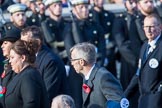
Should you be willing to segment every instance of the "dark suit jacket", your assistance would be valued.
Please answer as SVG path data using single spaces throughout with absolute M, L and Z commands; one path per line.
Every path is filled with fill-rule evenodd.
M 17 74 L 9 84 L 7 87 L 7 91 L 5 97 L 5 108 L 49 108 L 49 105 L 46 90 L 44 84 L 38 71 L 34 68 L 30 66 L 28 66 L 22 71 L 20 72 L 22 73 Z
M 119 82 L 111 73 L 104 68 L 99 67 L 96 65 L 92 71 L 92 72 L 88 81 L 87 84 L 91 89 L 90 93 L 85 93 L 84 90 L 82 91 L 83 99 L 83 107 L 86 108 L 104 108 L 106 104 L 107 101 L 111 100 L 119 102 L 123 95 L 122 87 L 121 86 Z
M 162 91 L 158 89 L 162 83 L 162 46 L 162 35 L 156 43 L 156 47 L 148 56 L 144 61 L 144 59 L 145 51 L 147 46 L 147 42 L 145 42 L 141 50 L 140 58 L 141 60 L 141 67 L 139 77 L 139 83 L 141 94 L 139 101 L 139 108 L 161 108 L 162 106 L 162 101 L 161 103 L 162 97 Z
M 36 65 L 41 74 L 41 75 L 46 87 L 50 101 L 51 102 L 54 97 L 60 94 L 66 93 L 67 87 L 66 83 L 67 83 L 66 73 L 64 65 L 62 61 L 57 55 L 50 51 L 51 50 L 46 47 L 47 46 L 42 46 L 41 50 L 38 53 L 36 60 Z

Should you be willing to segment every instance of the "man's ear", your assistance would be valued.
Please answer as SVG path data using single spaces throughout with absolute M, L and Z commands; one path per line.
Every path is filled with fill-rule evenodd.
M 83 59 L 81 59 L 80 62 L 81 65 L 84 66 L 87 64 L 85 60 Z

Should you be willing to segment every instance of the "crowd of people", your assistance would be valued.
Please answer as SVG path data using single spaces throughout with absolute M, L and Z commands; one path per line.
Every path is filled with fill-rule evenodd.
M 161 43 L 162 45 L 162 38 L 161 34 L 162 28 L 162 1 L 142 0 L 129 0 L 123 1 L 126 11 L 116 15 L 116 14 L 108 10 L 104 9 L 105 0 L 70 0 L 68 1 L 56 0 L 1 0 L 1 9 L 10 14 L 10 21 L 8 22 L 2 17 L 0 29 L 0 43 L 1 47 L 0 54 L 0 69 L 1 73 L 0 82 L 0 108 L 85 108 L 161 108 L 162 90 L 162 76 L 161 72 L 162 68 L 162 56 L 160 52 L 162 52 Z M 70 11 L 70 16 L 67 18 L 63 17 L 62 10 L 65 5 L 69 7 Z M 116 62 L 119 62 L 121 65 L 118 71 Z M 30 15 L 25 13 L 30 11 Z

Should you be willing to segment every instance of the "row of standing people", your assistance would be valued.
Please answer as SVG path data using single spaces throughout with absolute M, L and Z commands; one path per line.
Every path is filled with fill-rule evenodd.
M 113 59 L 111 60 L 111 57 L 115 58 L 111 55 L 114 55 L 114 49 L 113 42 L 111 41 L 112 35 L 118 47 L 121 58 L 120 57 L 121 63 L 121 80 L 120 80 L 124 89 L 126 89 L 126 88 L 132 77 L 135 74 L 137 66 L 137 61 L 139 54 L 140 49 L 143 42 L 146 38 L 144 32 L 140 30 L 142 30 L 143 21 L 144 17 L 152 13 L 153 9 L 153 5 L 152 1 L 146 1 L 149 3 L 145 3 L 145 0 L 141 0 L 136 3 L 139 5 L 140 14 L 137 15 L 142 15 L 137 18 L 136 13 L 130 14 L 128 7 L 127 7 L 128 11 L 127 15 L 115 20 L 114 22 L 115 22 L 113 29 L 113 35 L 110 33 L 111 31 L 113 20 L 115 18 L 113 14 L 111 13 L 104 12 L 101 14 L 97 13 L 97 12 L 92 9 L 90 12 L 94 13 L 96 12 L 96 14 L 88 14 L 91 16 L 96 16 L 92 18 L 98 19 L 100 15 L 104 20 L 100 20 L 104 22 L 97 22 L 98 20 L 96 21 L 98 25 L 98 24 L 105 26 L 105 29 L 97 29 L 101 27 L 95 25 L 93 22 L 80 20 L 83 19 L 87 19 L 82 16 L 83 12 L 76 12 L 82 7 L 76 6 L 78 5 L 73 6 L 73 11 L 72 9 L 74 19 L 70 25 L 66 25 L 65 28 L 66 32 L 62 32 L 60 28 L 57 28 L 56 31 L 59 31 L 58 33 L 65 34 L 66 37 L 70 36 L 70 38 L 65 39 L 65 38 L 61 36 L 59 37 L 57 33 L 58 32 L 54 32 L 52 28 L 50 33 L 50 28 L 57 24 L 54 24 L 54 20 L 58 20 L 58 22 L 60 22 L 61 13 L 58 13 L 58 11 L 53 11 L 55 5 L 51 5 L 56 3 L 55 2 L 47 3 L 46 4 L 48 8 L 50 17 L 41 23 L 42 27 L 46 28 L 42 28 L 47 38 L 46 39 L 47 43 L 52 46 L 62 46 L 62 43 L 55 42 L 47 39 L 48 38 L 53 37 L 54 40 L 58 40 L 55 38 L 64 38 L 60 40 L 66 40 L 65 42 L 65 46 L 68 50 L 69 52 L 69 48 L 78 42 L 89 41 L 93 43 L 97 46 L 98 52 L 102 52 L 99 55 L 100 63 L 102 66 L 104 63 L 106 54 L 110 54 L 110 57 L 108 57 L 109 64 L 113 64 L 107 68 L 111 71 L 111 72 L 115 72 L 114 69 L 114 63 Z M 103 12 L 102 2 L 101 5 L 97 5 L 97 2 L 93 2 L 94 4 L 94 9 L 98 8 L 97 10 L 101 11 L 102 10 Z M 111 47 L 104 45 L 105 44 L 105 40 L 104 38 L 112 42 Z M 92 34 L 96 35 L 95 38 L 91 39 L 90 34 Z M 84 36 L 89 39 L 83 39 L 83 33 L 84 35 L 87 33 L 87 34 L 89 36 Z M 100 39 L 97 39 L 100 37 L 96 37 L 101 33 Z M 71 37 L 71 34 L 75 35 L 73 39 Z M 85 16 L 87 17 L 88 12 L 86 13 L 85 11 Z M 107 46 L 110 50 L 105 50 Z M 127 2 L 131 2 L 126 0 L 126 6 Z M 78 23 L 80 28 L 78 30 Z M 90 29 L 93 27 L 95 29 Z M 133 46 L 136 44 L 138 46 Z M 54 36 L 49 36 L 49 35 L 53 35 Z M 60 17 L 56 17 L 56 16 L 60 16 Z M 110 30 L 110 32 L 108 31 L 106 30 Z M 109 53 L 109 51 L 113 52 Z M 98 33 L 99 31 L 99 34 L 95 34 Z M 84 3 L 87 4 L 87 2 Z M 76 21 L 79 20 L 79 22 Z M 108 51 L 108 53 L 105 52 Z M 59 15 L 54 15 L 57 14 Z M 59 26 L 58 24 L 57 27 Z M 105 33 L 105 38 L 104 36 Z
M 63 86 L 67 84 L 66 78 L 64 77 L 66 73 L 64 68 L 61 62 L 62 61 L 58 59 L 56 55 L 55 56 L 49 52 L 47 48 L 43 46 L 43 42 L 41 37 L 42 35 L 40 31 L 33 27 L 26 28 L 25 25 L 26 19 L 24 13 L 25 9 L 26 9 L 25 5 L 17 4 L 10 6 L 8 9 L 11 14 L 11 19 L 12 23 L 11 25 L 7 24 L 6 23 L 7 31 L 3 34 L 7 35 L 3 38 L 5 38 L 8 36 L 12 36 L 12 34 L 19 35 L 21 30 L 21 39 L 29 41 L 31 37 L 32 38 L 36 39 L 35 38 L 39 40 L 39 44 L 37 52 L 36 61 L 36 65 L 41 74 L 42 78 L 44 82 L 48 93 L 48 97 L 51 101 L 53 97 L 54 97 L 60 93 L 64 93 L 62 90 Z M 89 41 L 85 39 L 88 38 L 91 43 L 96 44 L 97 47 L 96 46 L 95 50 L 97 49 L 99 53 L 100 52 L 105 51 L 105 47 L 104 36 L 103 38 L 104 33 L 99 25 L 97 24 L 84 21 L 83 22 L 80 20 L 82 24 L 87 24 L 89 27 L 87 29 L 83 29 L 81 30 L 85 30 L 91 29 L 91 27 L 95 28 L 95 30 L 88 34 L 87 35 L 87 36 L 84 40 L 80 40 L 81 36 L 83 36 L 83 34 L 75 34 L 73 35 L 78 36 L 79 42 L 82 42 Z M 69 84 L 69 88 L 70 86 L 73 90 L 71 94 L 74 99 L 76 103 L 77 108 L 82 107 L 82 85 L 82 77 L 81 77 L 75 73 L 74 73 L 74 69 L 70 74 L 73 72 L 76 77 L 72 76 L 71 81 L 75 83 L 75 85 L 70 83 Z M 85 20 L 88 15 L 88 1 L 86 0 L 80 0 L 82 1 L 78 3 L 74 1 L 73 8 L 75 7 L 77 9 L 76 13 L 81 7 L 81 6 L 86 10 L 82 17 L 82 15 L 81 14 L 81 18 Z M 110 75 L 115 82 L 119 88 L 119 93 L 121 93 L 119 97 L 118 95 L 117 98 L 113 98 L 112 99 L 111 94 L 102 98 L 106 98 L 101 102 L 106 104 L 106 100 L 113 100 L 118 101 L 120 100 L 122 96 L 122 92 L 121 87 L 118 81 L 116 83 L 116 78 L 115 80 L 114 77 Z M 60 8 L 62 3 L 58 0 L 47 0 L 45 4 L 49 6 L 55 6 Z M 72 42 L 72 44 L 69 43 L 74 40 L 74 39 L 70 37 L 68 38 L 67 39 L 67 45 L 71 45 L 66 47 L 68 48 L 67 52 L 76 42 Z M 17 76 L 17 74 L 15 78 L 14 76 L 11 82 L 7 82 L 4 86 L 7 87 L 13 83 Z M 104 60 L 102 56 L 105 56 L 105 54 L 99 54 L 99 56 L 98 56 L 101 60 L 100 65 L 102 65 Z M 9 31 L 11 30 L 15 29 L 16 33 L 13 33 L 13 32 L 9 35 L 6 34 L 11 32 Z M 95 102 L 89 103 L 87 105 L 88 99 L 84 107 L 89 106 Z M 70 33 L 67 37 L 71 35 L 70 29 L 69 31 L 70 26 L 66 27 L 66 28 Z M 3 98 L 2 102 L 5 107 L 6 100 Z M 3 50 L 4 43 L 6 40 L 4 41 L 3 40 L 2 48 Z M 77 22 L 73 25 L 76 27 Z M 56 15 L 54 14 L 55 17 L 61 15 Z M 43 33 L 45 34 L 49 31 L 47 31 Z M 111 86 L 113 85 L 106 84 L 106 85 Z M 52 7 L 48 7 L 50 11 L 50 9 Z M 85 34 L 89 32 L 85 31 Z M 97 37 L 99 35 L 102 37 Z M 68 54 L 70 57 L 70 52 Z M 20 18 L 19 20 L 18 22 L 18 18 Z M 78 80 L 80 80 L 79 82 L 78 84 Z M 13 107 L 16 103 L 13 105 L 12 103 Z M 8 104 L 6 105 L 10 105 L 12 104 Z M 17 37 L 20 38 L 20 36 Z M 20 89 L 19 86 L 18 89 Z M 95 36 L 92 35 L 94 34 Z M 43 51 L 41 50 L 44 49 Z M 79 79 L 77 78 L 80 77 Z M 78 102 L 77 100 L 78 97 Z M 98 104 L 99 105 L 102 103 Z M 103 106 L 105 105 L 100 105 Z

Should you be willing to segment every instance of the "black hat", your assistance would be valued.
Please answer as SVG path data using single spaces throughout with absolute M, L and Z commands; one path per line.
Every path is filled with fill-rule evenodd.
M 7 30 L 5 34 L 4 34 L 0 40 L 0 44 L 2 44 L 3 41 L 7 41 L 14 42 L 18 40 L 19 38 L 20 40 L 20 33 L 21 31 L 17 29 L 11 29 Z

